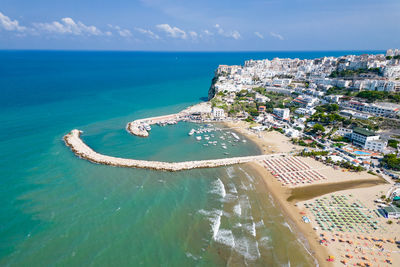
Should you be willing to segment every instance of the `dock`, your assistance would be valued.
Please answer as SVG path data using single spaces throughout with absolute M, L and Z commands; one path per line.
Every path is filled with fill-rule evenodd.
M 178 122 L 185 119 L 192 114 L 198 112 L 202 113 L 205 112 L 211 112 L 211 107 L 209 103 L 205 102 L 203 103 L 197 104 L 189 107 L 183 110 L 178 113 L 148 118 L 140 119 L 130 122 L 126 125 L 126 129 L 130 134 L 141 137 L 148 137 L 149 133 L 143 126 L 144 123 L 151 125 L 161 122 L 165 122 L 172 121 Z

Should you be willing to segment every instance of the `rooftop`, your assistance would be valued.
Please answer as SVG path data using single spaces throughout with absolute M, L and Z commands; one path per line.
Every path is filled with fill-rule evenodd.
M 396 213 L 400 213 L 400 208 L 399 208 L 395 206 L 391 205 L 389 206 L 384 208 L 384 209 L 387 213 L 391 213 L 395 212 Z
M 368 137 L 369 136 L 375 136 L 376 134 L 372 131 L 367 130 L 362 128 L 357 127 L 353 129 L 353 133 L 355 133 L 363 135 Z

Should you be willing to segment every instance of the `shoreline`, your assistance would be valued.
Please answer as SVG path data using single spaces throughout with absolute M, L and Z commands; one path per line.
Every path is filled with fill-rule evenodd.
M 261 178 L 269 193 L 281 209 L 285 219 L 294 230 L 293 232 L 297 237 L 311 257 L 318 262 L 318 266 L 330 266 L 326 260 L 329 254 L 329 252 L 326 247 L 320 246 L 318 242 L 318 237 L 315 233 L 310 224 L 306 224 L 301 221 L 301 217 L 297 216 L 298 212 L 296 207 L 286 200 L 288 195 L 290 195 L 290 189 L 281 186 L 281 185 L 270 173 L 266 172 L 265 168 L 257 162 L 250 162 L 252 163 L 245 164 L 256 173 Z
M 342 180 L 326 181 L 309 185 L 292 187 L 284 186 L 266 169 L 260 161 L 245 164 L 260 177 L 261 177 L 269 193 L 279 205 L 288 222 L 296 230 L 295 233 L 307 251 L 317 261 L 319 266 L 335 266 L 339 264 L 338 260 L 335 262 L 327 262 L 328 255 L 333 255 L 334 251 L 320 244 L 320 238 L 317 232 L 313 228 L 312 224 L 307 224 L 302 221 L 301 211 L 296 204 L 302 201 L 326 195 L 335 192 L 372 187 L 379 185 L 386 184 L 385 180 L 379 177 L 371 177 L 371 175 L 364 173 L 360 174 L 357 178 L 357 174 L 343 173 L 343 176 L 348 176 L 352 177 L 348 181 Z M 301 147 L 293 145 L 287 146 L 288 139 L 279 133 L 275 132 L 259 133 L 259 135 L 247 129 L 250 124 L 243 122 L 234 123 L 230 122 L 224 122 L 224 124 L 248 138 L 258 146 L 262 154 L 268 155 L 268 153 L 277 152 L 289 152 L 298 151 Z M 238 129 L 237 124 L 243 125 Z M 304 191 L 309 191 L 308 196 Z M 271 140 L 267 139 L 270 136 Z

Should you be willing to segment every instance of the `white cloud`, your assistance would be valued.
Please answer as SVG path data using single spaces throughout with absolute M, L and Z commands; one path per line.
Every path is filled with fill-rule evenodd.
M 93 35 L 97 36 L 99 35 L 103 35 L 103 34 L 97 27 L 93 26 L 88 26 L 79 21 L 76 23 L 72 18 L 66 17 L 67 18 L 62 18 L 60 22 L 56 21 L 49 23 L 34 23 L 34 26 L 39 30 L 48 32 L 53 33 L 63 34 L 82 35 Z
M 176 27 L 172 27 L 168 24 L 160 24 L 155 26 L 162 31 L 166 32 L 168 36 L 173 37 L 171 38 L 175 38 L 186 39 L 187 37 L 187 36 L 186 32 Z
M 198 35 L 197 33 L 193 31 L 189 31 L 189 35 L 194 39 L 195 39 L 199 36 Z
M 261 33 L 257 32 L 254 32 L 255 35 L 261 39 L 264 39 L 264 37 Z
M 240 33 L 236 30 L 230 31 L 231 32 L 227 32 L 218 24 L 217 23 L 214 27 L 216 28 L 219 35 L 235 39 L 236 40 L 240 39 L 241 37 Z
M 238 31 L 234 30 L 229 36 L 230 36 L 236 40 L 240 39 L 241 37 L 240 33 Z
M 222 35 L 224 32 L 224 31 L 220 26 L 219 24 L 216 24 L 215 27 L 217 29 L 218 33 Z
M 159 35 L 156 34 L 150 30 L 148 30 L 140 28 L 135 28 L 136 32 L 137 30 L 138 32 L 148 36 L 153 39 L 158 39 L 156 40 L 160 39 Z
M 22 32 L 26 30 L 27 28 L 18 24 L 20 23 L 16 20 L 12 20 L 7 16 L 0 12 L 0 30 L 1 28 L 8 31 L 15 31 Z
M 122 29 L 120 26 L 116 25 L 116 26 L 109 24 L 107 24 L 108 27 L 116 31 L 120 36 L 125 37 L 127 38 L 132 36 L 132 32 L 130 30 L 126 29 Z
M 121 35 L 119 36 L 126 37 L 131 37 L 132 35 L 131 31 L 127 29 L 122 29 L 117 32 Z
M 213 33 L 207 30 L 203 30 L 203 32 L 205 35 L 212 36 L 213 34 Z
M 284 37 L 281 35 L 277 33 L 271 32 L 270 33 L 271 36 L 280 40 L 284 40 Z

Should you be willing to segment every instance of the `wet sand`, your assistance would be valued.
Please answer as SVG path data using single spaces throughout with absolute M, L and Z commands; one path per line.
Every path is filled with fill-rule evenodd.
M 290 195 L 287 199 L 288 202 L 295 201 L 303 201 L 334 192 L 344 190 L 358 188 L 362 188 L 369 187 L 381 184 L 385 184 L 386 182 L 385 180 L 380 178 L 376 178 L 376 180 L 354 180 L 342 182 L 334 183 L 316 184 L 303 187 L 298 187 L 291 189 Z

